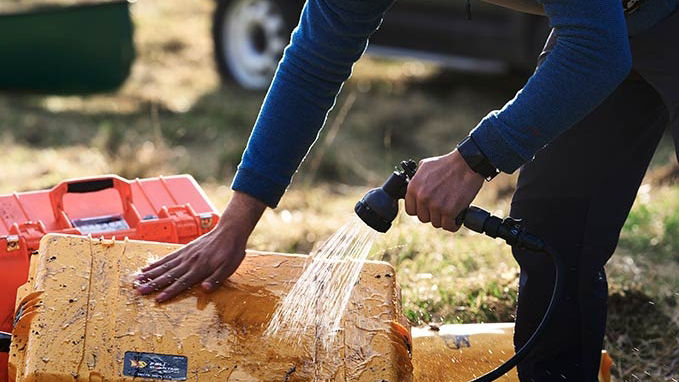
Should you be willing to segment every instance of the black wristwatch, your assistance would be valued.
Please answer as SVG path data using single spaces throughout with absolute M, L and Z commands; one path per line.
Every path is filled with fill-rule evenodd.
M 492 180 L 500 171 L 496 168 L 491 163 L 476 144 L 471 136 L 467 136 L 464 140 L 457 145 L 457 150 L 471 169 L 482 176 L 488 181 Z

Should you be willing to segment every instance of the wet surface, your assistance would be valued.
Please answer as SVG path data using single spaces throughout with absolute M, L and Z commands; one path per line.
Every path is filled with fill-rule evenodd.
M 12 346 L 11 373 L 20 381 L 125 381 L 133 379 L 122 374 L 126 352 L 140 352 L 165 356 L 185 356 L 188 360 L 185 372 L 167 367 L 172 373 L 184 373 L 190 381 L 390 381 L 409 381 L 412 377 L 409 355 L 402 331 L 393 331 L 392 322 L 408 327 L 400 312 L 400 293 L 393 277 L 374 278 L 375 274 L 393 274 L 393 269 L 386 263 L 367 262 L 360 274 L 343 315 L 334 348 L 326 349 L 318 338 L 319 326 L 300 334 L 301 341 L 295 344 L 262 335 L 280 299 L 285 296 L 304 269 L 307 256 L 250 253 L 237 273 L 212 294 L 206 294 L 199 289 L 187 291 L 169 303 L 157 304 L 152 296 L 137 296 L 134 292 L 131 276 L 150 260 L 171 252 L 177 246 L 151 243 L 91 240 L 86 238 L 49 235 L 43 242 L 40 260 L 35 267 L 32 287 L 20 292 L 20 297 L 34 305 L 32 314 L 23 314 L 17 327 L 23 329 Z M 39 294 L 29 295 L 35 289 Z
M 478 377 L 495 368 L 514 354 L 513 343 L 513 323 L 445 325 L 412 329 L 414 379 L 419 382 L 432 381 L 468 381 Z M 516 373 L 513 369 L 508 375 L 501 377 L 498 381 L 519 381 Z

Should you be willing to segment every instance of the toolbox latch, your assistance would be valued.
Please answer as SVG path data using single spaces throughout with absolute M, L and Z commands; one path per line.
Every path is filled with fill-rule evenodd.
M 40 240 L 46 233 L 45 225 L 39 220 L 37 221 L 28 221 L 21 223 L 14 223 L 10 229 L 10 234 L 13 234 L 25 240 L 25 244 L 29 252 L 38 249 Z
M 212 227 L 214 223 L 213 214 L 211 213 L 203 213 L 199 215 L 200 225 L 202 230 L 206 230 L 212 228 Z
M 19 236 L 17 235 L 9 235 L 7 236 L 6 237 L 6 243 L 7 241 L 6 251 L 9 252 L 16 251 L 20 249 L 20 243 Z

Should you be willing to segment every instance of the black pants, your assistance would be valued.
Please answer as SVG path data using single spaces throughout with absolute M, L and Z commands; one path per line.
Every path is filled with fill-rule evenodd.
M 513 201 L 511 215 L 524 220 L 528 229 L 542 237 L 567 259 L 567 274 L 564 298 L 560 301 L 552 324 L 537 347 L 518 368 L 521 381 L 596 381 L 606 321 L 607 282 L 603 267 L 614 251 L 620 232 L 652 156 L 667 124 L 668 112 L 658 93 L 636 73 L 632 73 L 623 84 L 591 114 L 537 154 L 535 160 L 522 168 Z M 519 348 L 529 338 L 543 315 L 550 297 L 554 278 L 553 267 L 546 256 L 515 249 L 514 255 L 521 267 L 519 295 L 514 344 Z
M 631 39 L 634 72 L 592 113 L 537 154 L 534 161 L 522 167 L 513 201 L 511 215 L 523 219 L 528 229 L 539 235 L 567 259 L 567 276 L 564 298 L 559 301 L 554 320 L 535 350 L 520 364 L 518 370 L 521 381 L 566 381 L 596 382 L 606 321 L 607 282 L 603 267 L 614 251 L 622 228 L 652 156 L 666 127 L 671 126 L 676 143 L 679 148 L 679 49 L 679 11 L 652 28 Z M 519 295 L 515 333 L 515 347 L 522 346 L 535 329 L 547 306 L 554 279 L 552 265 L 544 255 L 514 250 L 514 255 L 521 267 Z M 556 41 L 551 35 L 541 59 L 545 58 Z

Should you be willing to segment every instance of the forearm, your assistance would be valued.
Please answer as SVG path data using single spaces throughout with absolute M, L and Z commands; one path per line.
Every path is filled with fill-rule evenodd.
M 510 173 L 532 158 L 535 153 L 589 113 L 615 89 L 628 73 L 631 67 L 631 57 L 623 12 L 619 0 L 544 0 L 545 10 L 558 37 L 555 48 L 523 88 L 502 110 L 492 112 L 484 118 L 472 133 L 473 138 L 493 164 L 504 172 Z
M 259 221 L 267 206 L 261 201 L 247 194 L 236 191 L 233 195 L 218 224 L 215 230 L 219 232 L 236 230 L 238 234 L 248 237 Z
M 350 76 L 353 64 L 359 59 L 366 47 L 368 38 L 377 28 L 381 22 L 382 16 L 393 0 L 308 0 L 303 10 L 299 25 L 293 34 L 291 44 L 287 47 L 258 117 L 233 184 L 234 189 L 252 195 L 274 208 L 290 182 L 294 173 L 316 138 L 327 116 L 344 81 Z

